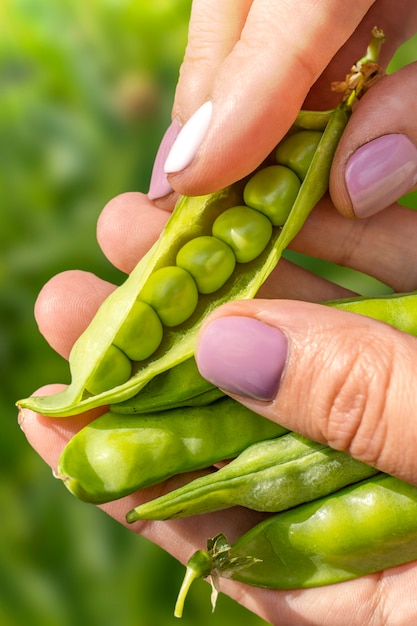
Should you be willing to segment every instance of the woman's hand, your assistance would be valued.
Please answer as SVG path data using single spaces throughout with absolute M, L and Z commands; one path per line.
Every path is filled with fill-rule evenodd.
M 388 35 L 380 55 L 382 67 L 386 67 L 396 49 L 417 30 L 417 4 L 412 0 L 400 0 L 394 5 L 391 0 L 358 0 L 348 3 L 343 0 L 323 0 L 319 3 L 308 0 L 300 0 L 296 3 L 265 0 L 241 0 L 221 3 L 216 0 L 193 0 L 187 50 L 181 70 L 172 113 L 172 123 L 163 141 L 156 161 L 150 189 L 150 198 L 161 198 L 172 190 L 187 195 L 209 193 L 226 186 L 252 172 L 267 156 L 289 128 L 300 108 L 321 109 L 332 108 L 339 100 L 339 95 L 331 92 L 331 81 L 342 81 L 354 62 L 363 56 L 374 26 L 381 28 Z
M 239 399 L 258 412 L 312 438 L 317 438 L 417 485 L 416 445 L 417 431 L 413 417 L 417 407 L 415 390 L 417 339 L 378 322 L 315 304 L 319 301 L 349 295 L 347 291 L 282 260 L 263 288 L 258 300 L 225 305 L 214 313 L 200 333 L 197 359 L 205 375 L 230 392 L 239 391 Z M 222 580 L 222 590 L 271 623 L 283 625 L 316 624 L 334 626 L 417 623 L 417 605 L 414 592 L 417 581 L 417 564 L 412 563 L 373 575 L 320 589 L 276 591 L 253 588 Z M 349 221 L 336 212 L 328 196 L 318 205 L 291 246 L 296 250 L 366 272 L 398 291 L 417 290 L 416 213 L 394 203 L 378 213 L 385 206 L 386 194 L 375 202 L 375 191 L 368 197 L 362 193 L 362 204 L 373 205 L 373 217 Z M 417 79 L 417 65 L 386 78 L 364 98 L 356 110 L 342 140 L 332 170 L 332 198 L 343 213 L 350 214 L 355 208 L 347 169 L 353 154 L 366 142 L 387 134 L 405 136 L 411 145 L 406 162 L 412 175 L 397 187 L 396 195 L 415 185 L 417 125 L 411 112 Z M 41 292 L 35 309 L 40 330 L 55 350 L 67 357 L 73 344 L 113 286 L 85 272 L 67 272 L 52 279 Z M 128 273 L 159 234 L 168 214 L 140 193 L 122 195 L 109 203 L 100 217 L 98 233 L 102 250 L 115 265 Z M 184 563 L 219 528 L 233 541 L 259 520 L 259 514 L 243 509 L 200 516 L 198 525 L 192 519 L 134 524 L 131 529 L 151 539 Z M 270 361 L 275 371 L 282 369 L 282 377 L 270 376 L 263 362 L 258 365 L 263 376 L 270 377 L 270 387 L 258 390 L 263 402 L 250 397 L 242 381 L 256 361 L 242 359 L 238 366 L 218 369 L 217 363 L 227 341 L 231 341 L 229 315 L 238 315 L 251 324 L 254 319 L 261 321 L 262 332 L 284 332 L 288 347 L 286 354 L 272 354 Z M 98 414 L 96 410 L 74 418 L 50 419 L 25 410 L 21 416 L 22 427 L 31 445 L 54 470 L 61 451 L 70 437 Z M 126 511 L 185 480 L 178 476 L 166 484 L 148 489 L 101 507 L 124 525 Z M 376 143 L 370 141 L 366 162 L 374 176 L 382 167 L 381 184 L 387 172 L 374 149 Z M 210 333 L 214 341 L 206 341 Z

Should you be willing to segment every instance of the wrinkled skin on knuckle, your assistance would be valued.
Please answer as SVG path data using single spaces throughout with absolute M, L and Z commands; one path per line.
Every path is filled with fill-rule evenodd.
M 324 422 L 322 426 L 325 437 L 331 447 L 342 450 L 363 461 L 372 465 L 377 465 L 386 444 L 386 431 L 387 427 L 385 416 L 387 394 L 391 384 L 391 375 L 393 359 L 392 348 L 389 344 L 382 344 L 371 334 L 358 332 L 354 342 L 351 336 L 346 336 L 347 349 L 338 354 L 336 359 L 332 358 L 331 366 L 333 383 L 328 391 Z

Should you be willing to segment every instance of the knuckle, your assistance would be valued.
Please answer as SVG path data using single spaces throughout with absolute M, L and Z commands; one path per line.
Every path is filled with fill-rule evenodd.
M 393 363 L 395 359 L 393 346 L 389 342 L 382 344 L 371 334 L 358 338 L 354 349 L 344 363 L 336 384 L 330 393 L 326 427 L 326 437 L 331 447 L 342 450 L 363 461 L 372 465 L 377 465 L 386 444 L 388 425 L 386 417 L 387 400 L 392 386 L 392 377 Z

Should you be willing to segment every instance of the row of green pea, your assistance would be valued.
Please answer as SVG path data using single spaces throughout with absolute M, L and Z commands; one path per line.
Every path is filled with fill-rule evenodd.
M 162 267 L 154 271 L 147 280 L 127 318 L 117 333 L 105 356 L 88 382 L 88 392 L 97 394 L 124 383 L 130 378 L 132 371 L 132 361 L 143 361 L 155 353 L 162 341 L 165 327 L 175 327 L 189 319 L 196 309 L 200 294 L 211 294 L 220 289 L 232 276 L 237 263 L 247 263 L 254 260 L 263 252 L 271 238 L 274 227 L 281 227 L 288 217 L 322 135 L 321 131 L 301 130 L 287 136 L 275 150 L 275 163 L 257 171 L 246 184 L 243 191 L 243 204 L 226 209 L 213 222 L 211 234 L 197 237 L 187 242 L 178 250 L 174 265 Z

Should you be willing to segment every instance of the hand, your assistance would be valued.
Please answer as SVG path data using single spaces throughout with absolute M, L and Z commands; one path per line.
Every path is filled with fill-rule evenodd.
M 184 195 L 197 195 L 215 191 L 249 174 L 263 161 L 289 128 L 300 108 L 322 109 L 331 108 L 339 101 L 339 96 L 330 90 L 330 82 L 343 80 L 353 63 L 363 56 L 373 27 L 378 26 L 387 34 L 387 40 L 381 51 L 381 65 L 385 67 L 400 44 L 414 34 L 417 26 L 417 4 L 412 0 L 401 0 L 394 5 L 390 0 L 358 0 L 352 4 L 341 0 L 322 0 L 319 4 L 306 0 L 297 3 L 261 0 L 245 0 L 223 3 L 213 0 L 193 0 L 188 45 L 181 71 L 172 113 L 173 122 L 164 138 L 156 161 L 150 189 L 150 198 L 161 198 L 174 189 Z M 165 161 L 171 148 L 168 161 L 169 181 L 164 172 Z M 185 124 L 186 129 L 171 147 L 180 130 Z
M 282 261 L 261 292 L 262 300 L 225 305 L 207 323 L 221 323 L 232 313 L 258 319 L 285 332 L 291 347 L 279 391 L 269 401 L 261 402 L 240 396 L 241 400 L 261 413 L 313 438 L 319 439 L 416 484 L 417 471 L 414 461 L 416 436 L 414 422 L 409 416 L 415 413 L 414 386 L 416 339 L 376 322 L 313 304 L 318 301 L 347 295 L 347 291 Z M 413 599 L 417 576 L 417 564 L 408 564 L 379 574 L 325 588 L 282 592 L 252 588 L 222 580 L 222 590 L 273 624 L 317 624 L 333 626 L 362 625 L 401 624 L 417 620 L 417 611 Z M 394 205 L 368 219 L 353 221 L 342 218 L 326 197 L 315 210 L 293 244 L 294 249 L 366 272 L 380 279 L 397 291 L 417 289 L 416 252 L 413 234 L 417 218 L 413 211 Z M 365 137 L 374 138 L 386 132 L 407 134 L 413 144 L 417 143 L 417 128 L 410 108 L 416 81 L 416 66 L 411 67 L 383 80 L 380 88 L 371 90 L 352 118 L 335 161 L 332 176 L 334 198 L 344 206 L 346 162 Z M 67 272 L 52 279 L 41 292 L 36 307 L 36 316 L 41 332 L 60 354 L 67 356 L 74 341 L 88 323 L 103 299 L 115 287 L 87 273 Z M 158 235 L 168 215 L 141 194 L 126 194 L 110 202 L 100 218 L 98 233 L 103 251 L 117 267 L 128 273 Z M 141 533 L 184 562 L 220 527 L 231 541 L 254 524 L 260 517 L 251 511 L 241 510 L 238 515 L 231 511 L 201 517 L 197 526 L 194 520 L 136 524 L 131 529 Z M 22 426 L 30 443 L 54 470 L 59 455 L 69 437 L 98 413 L 94 411 L 75 418 L 50 419 L 24 411 Z M 144 500 L 176 485 L 179 479 L 174 479 L 164 486 L 148 489 L 102 508 L 122 523 L 126 512 Z M 211 365 L 203 328 L 197 357 L 211 378 L 220 375 Z M 396 92 L 396 107 L 390 108 L 378 100 Z M 236 382 L 224 374 L 219 383 L 226 388 Z M 309 300 L 305 302 L 274 301 L 278 298 Z

